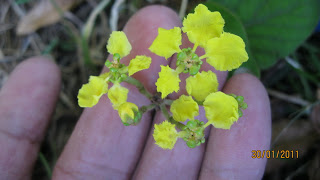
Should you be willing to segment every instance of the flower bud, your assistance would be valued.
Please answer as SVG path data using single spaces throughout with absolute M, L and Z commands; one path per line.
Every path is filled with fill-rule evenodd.
M 191 148 L 195 148 L 197 146 L 197 142 L 195 140 L 191 140 L 186 142 L 187 146 Z
M 125 74 L 121 74 L 119 78 L 120 83 L 121 82 L 125 80 L 125 78 L 126 80 L 128 76 Z
M 107 59 L 105 63 L 106 67 L 110 68 L 112 64 L 113 63 L 108 60 Z
M 179 66 L 183 61 L 183 60 L 187 58 L 187 56 L 185 52 L 183 50 L 181 53 L 180 51 L 177 55 L 177 60 L 176 65 Z
M 113 56 L 113 58 L 114 60 L 119 62 L 120 58 L 121 58 L 120 55 L 121 54 L 115 53 Z
M 190 75 L 196 75 L 199 71 L 201 67 L 201 65 L 194 65 L 190 67 L 189 70 Z
M 244 97 L 242 96 L 237 96 L 236 99 L 237 100 L 239 104 L 244 101 Z
M 241 109 L 239 107 L 238 111 L 239 117 L 242 117 L 243 115 L 243 113 Z
M 190 120 L 188 122 L 183 130 L 179 132 L 179 137 L 183 138 L 183 139 L 186 143 L 188 147 L 193 148 L 200 145 L 205 142 L 204 127 L 203 128 L 204 122 L 197 120 Z
M 141 113 L 139 111 L 138 106 L 133 103 L 129 102 L 124 102 L 126 103 L 121 104 L 118 109 L 118 113 L 124 125 L 128 126 L 131 125 L 135 125 L 141 118 Z

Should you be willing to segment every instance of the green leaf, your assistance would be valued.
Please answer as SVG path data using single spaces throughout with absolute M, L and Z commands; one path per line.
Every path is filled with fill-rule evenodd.
M 240 68 L 244 68 L 246 71 L 249 70 L 249 72 L 253 74 L 258 77 L 260 76 L 260 70 L 252 54 L 249 43 L 248 39 L 247 34 L 243 25 L 238 17 L 229 10 L 226 8 L 216 3 L 212 2 L 207 2 L 209 3 L 205 3 L 205 4 L 208 8 L 210 11 L 219 11 L 224 19 L 226 23 L 224 29 L 225 32 L 229 32 L 239 36 L 243 39 L 246 45 L 246 50 L 249 56 L 249 60 L 246 62 L 242 64 Z
M 236 16 L 240 19 L 245 28 L 248 38 L 251 50 L 254 57 L 260 68 L 264 69 L 271 66 L 280 58 L 287 56 L 292 52 L 303 42 L 304 42 L 313 31 L 317 24 L 320 14 L 320 0 L 240 0 L 209 0 L 209 2 L 213 2 L 228 8 Z M 229 23 L 227 20 L 225 24 Z
M 29 0 L 15 0 L 16 4 L 21 5 L 22 4 L 29 3 L 31 1 Z

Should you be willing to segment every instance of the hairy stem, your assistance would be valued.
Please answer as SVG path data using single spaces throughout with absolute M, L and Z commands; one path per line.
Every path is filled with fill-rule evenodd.
M 144 95 L 149 99 L 151 100 L 153 98 L 152 94 L 149 93 L 145 88 L 142 83 L 134 78 L 133 78 L 129 76 L 130 77 L 128 77 L 123 81 L 126 82 L 135 86 L 136 86 L 136 87 L 139 91 L 140 93 Z

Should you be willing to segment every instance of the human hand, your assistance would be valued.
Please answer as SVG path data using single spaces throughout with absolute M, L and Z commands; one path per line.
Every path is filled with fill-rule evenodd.
M 176 144 L 174 150 L 164 150 L 154 144 L 152 134 L 153 124 L 163 121 L 164 117 L 158 111 L 154 115 L 146 113 L 138 126 L 124 127 L 118 115 L 105 95 L 95 107 L 86 109 L 80 118 L 67 144 L 54 169 L 53 179 L 130 179 L 183 179 L 215 179 L 261 179 L 265 167 L 266 159 L 252 159 L 252 150 L 265 150 L 269 148 L 271 129 L 270 106 L 267 94 L 262 84 L 254 77 L 248 74 L 237 74 L 226 83 L 227 72 L 216 72 L 204 62 L 203 70 L 212 70 L 217 74 L 221 89 L 227 93 L 239 94 L 243 96 L 248 105 L 241 118 L 228 130 L 217 129 L 213 128 L 207 134 L 206 143 L 193 149 L 188 148 L 180 138 Z M 44 58 L 38 57 L 24 62 L 16 68 L 3 88 L 0 93 L 0 179 L 27 179 L 31 177 L 32 170 L 43 135 L 58 96 L 60 81 L 59 70 L 54 64 Z M 148 48 L 156 36 L 158 27 L 168 29 L 181 25 L 179 18 L 172 10 L 161 6 L 151 6 L 141 10 L 129 20 L 124 30 L 133 48 L 130 55 L 122 60 L 127 61 L 138 55 L 143 54 L 152 57 L 152 63 L 149 69 L 136 73 L 134 77 L 140 80 L 149 92 L 156 93 L 156 88 L 155 84 L 161 64 L 169 64 L 174 65 L 174 59 L 166 61 L 162 58 L 148 51 Z M 137 104 L 138 106 L 148 104 L 148 100 L 130 85 L 128 100 Z M 191 46 L 184 36 L 182 47 Z M 205 120 L 203 108 L 200 112 L 199 120 Z M 181 88 L 185 86 L 182 74 Z M 173 94 L 170 98 L 175 99 L 179 95 Z M 200 49 L 196 52 L 201 55 L 204 51 Z M 179 93 L 186 92 L 182 88 Z

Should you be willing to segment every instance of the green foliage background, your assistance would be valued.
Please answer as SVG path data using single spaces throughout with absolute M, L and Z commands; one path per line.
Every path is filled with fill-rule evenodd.
M 320 15 L 320 0 L 209 0 L 205 5 L 212 11 L 220 11 L 226 22 L 224 30 L 238 35 L 242 37 L 246 43 L 247 49 L 249 56 L 249 61 L 241 65 L 257 76 L 260 76 L 260 70 L 265 69 L 270 67 L 280 58 L 287 56 L 292 52 L 298 48 L 300 44 L 304 42 L 311 34 L 316 26 Z

